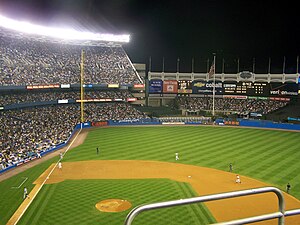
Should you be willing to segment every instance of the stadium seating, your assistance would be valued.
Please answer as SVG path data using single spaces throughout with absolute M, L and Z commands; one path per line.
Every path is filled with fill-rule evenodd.
M 82 46 L 58 43 L 44 42 L 36 40 L 28 40 L 24 38 L 14 38 L 3 36 L 0 31 L 0 56 L 1 60 L 0 69 L 0 85 L 60 84 L 73 84 L 80 83 L 80 72 L 81 50 L 85 50 L 84 65 L 85 83 L 102 84 L 128 84 L 141 83 L 142 81 L 136 72 L 126 53 L 120 45 L 108 46 L 109 45 L 97 46 Z
M 141 113 L 126 102 L 133 95 L 126 89 L 104 89 L 110 84 L 126 85 L 139 84 L 144 82 L 134 68 L 129 58 L 120 44 L 112 43 L 101 43 L 69 42 L 27 35 L 0 28 L 0 93 L 0 106 L 3 111 L 0 110 L 0 121 L 2 125 L 0 129 L 0 170 L 12 165 L 33 157 L 46 150 L 66 141 L 69 137 L 75 125 L 80 122 L 79 103 L 75 104 L 80 98 L 80 93 L 78 85 L 80 81 L 80 68 L 82 49 L 84 53 L 84 84 L 97 84 L 97 88 L 86 90 L 84 94 L 84 100 L 104 100 L 112 103 L 103 103 L 99 104 L 89 103 L 85 104 L 85 121 L 124 120 L 147 118 L 145 114 Z M 63 84 L 68 85 L 69 89 L 51 89 L 27 90 L 28 85 L 54 85 L 59 85 Z M 60 104 L 59 100 L 72 100 L 62 102 L 67 104 Z M 77 89 L 70 88 L 70 85 L 77 85 Z M 13 91 L 6 91 L 8 86 Z
M 1 134 L 0 139 L 0 170 L 31 157 L 35 157 L 37 154 L 66 141 L 72 132 L 75 125 L 80 122 L 80 109 L 78 104 L 70 104 L 66 105 L 53 105 L 49 107 L 43 107 L 4 111 L 0 112 L 0 122 L 2 125 L 0 129 Z M 85 108 L 86 121 L 126 120 L 148 118 L 146 115 L 140 112 L 127 103 L 100 103 L 102 104 L 88 103 Z
M 215 110 L 219 111 L 240 113 L 247 112 L 259 112 L 262 114 L 267 114 L 274 111 L 287 105 L 289 103 L 286 101 L 260 100 L 254 99 L 245 99 L 223 98 L 215 98 Z M 185 109 L 191 111 L 206 111 L 212 109 L 212 98 L 206 97 L 201 98 L 185 97 L 176 98 L 180 109 Z

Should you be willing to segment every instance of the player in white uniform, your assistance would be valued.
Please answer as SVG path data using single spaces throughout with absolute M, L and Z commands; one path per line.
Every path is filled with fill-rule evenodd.
M 62 169 L 62 163 L 60 161 L 58 164 L 58 168 L 61 169 Z
M 179 160 L 179 154 L 177 153 L 175 153 L 175 159 L 176 161 Z
M 28 192 L 26 187 L 24 187 L 24 191 L 23 198 L 24 199 L 28 196 Z
M 240 176 L 238 175 L 236 175 L 236 183 L 241 183 Z

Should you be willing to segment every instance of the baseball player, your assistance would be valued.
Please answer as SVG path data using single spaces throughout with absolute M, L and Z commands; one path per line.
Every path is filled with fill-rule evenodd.
M 24 199 L 28 196 L 28 192 L 26 187 L 24 187 L 23 199 Z
M 236 178 L 236 183 L 241 183 L 240 177 L 237 173 Z
M 288 192 L 289 194 L 289 192 L 291 188 L 291 186 L 289 182 L 286 187 L 287 194 Z
M 176 161 L 179 160 L 179 154 L 177 153 L 175 153 L 175 159 Z
M 61 169 L 62 169 L 62 163 L 60 161 L 58 164 L 58 168 Z
M 229 172 L 232 172 L 233 170 L 233 164 L 231 162 L 229 165 Z

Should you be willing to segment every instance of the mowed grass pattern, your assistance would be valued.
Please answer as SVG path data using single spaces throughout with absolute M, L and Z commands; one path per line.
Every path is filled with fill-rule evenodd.
M 299 147 L 300 133 L 294 132 L 245 128 L 219 127 L 192 126 L 162 127 L 119 127 L 98 129 L 90 132 L 84 144 L 68 153 L 64 160 L 69 161 L 94 160 L 96 159 L 107 160 L 113 159 L 130 160 L 153 160 L 175 162 L 175 152 L 179 152 L 180 163 L 196 165 L 214 168 L 227 171 L 229 163 L 233 163 L 234 167 L 234 172 L 251 177 L 255 178 L 285 190 L 286 183 L 290 182 L 292 186 L 291 194 L 300 199 L 300 192 L 295 191 L 300 189 L 300 151 Z M 96 147 L 100 146 L 100 154 L 96 155 Z
M 62 161 L 103 160 L 117 159 L 122 160 L 153 160 L 175 162 L 175 152 L 179 152 L 180 163 L 209 167 L 227 171 L 230 161 L 234 166 L 234 172 L 261 180 L 284 190 L 288 181 L 292 184 L 291 194 L 300 199 L 300 195 L 298 191 L 300 187 L 300 153 L 298 144 L 300 133 L 283 131 L 224 127 L 187 126 L 169 127 L 141 127 L 124 127 L 102 128 L 91 130 L 84 144 L 68 152 Z M 131 201 L 135 206 L 141 204 L 190 197 L 196 195 L 188 184 L 162 179 L 147 179 L 143 180 L 91 180 L 65 181 L 57 184 L 45 185 L 22 219 L 19 224 L 123 224 L 127 212 L 102 214 L 93 207 L 100 199 L 112 198 L 123 198 Z M 204 205 L 189 205 L 182 209 L 164 209 L 156 212 L 152 211 L 140 215 L 134 224 L 205 224 L 214 222 L 213 218 Z M 22 200 L 23 189 L 16 190 L 11 188 L 22 181 L 23 176 L 30 177 L 25 184 L 30 190 L 33 186 L 32 182 L 50 165 L 50 161 L 25 171 L 25 172 L 0 183 L 0 224 L 5 224 Z M 96 149 L 100 145 L 100 154 L 96 155 Z M 172 218 L 172 222 L 164 220 Z
M 96 209 L 95 204 L 102 200 L 118 198 L 128 200 L 135 206 L 147 203 L 192 197 L 196 195 L 192 190 L 189 184 L 177 182 L 166 179 L 145 179 L 141 180 L 67 180 L 58 184 L 45 185 L 39 195 L 39 197 L 30 207 L 28 211 L 18 224 L 77 224 L 122 225 L 130 209 L 122 212 L 112 213 L 101 212 Z M 208 224 L 216 222 L 213 217 L 206 208 L 201 203 L 191 205 L 176 207 L 148 212 L 144 213 L 137 217 L 133 224 L 139 224 L 148 225 L 155 224 L 159 225 L 172 224 Z

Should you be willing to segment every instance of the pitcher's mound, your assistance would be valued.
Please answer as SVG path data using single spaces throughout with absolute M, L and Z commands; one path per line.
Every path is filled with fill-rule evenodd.
M 99 211 L 106 212 L 119 212 L 124 211 L 130 208 L 132 205 L 129 201 L 120 199 L 105 199 L 107 200 L 103 200 L 97 203 L 95 206 Z

